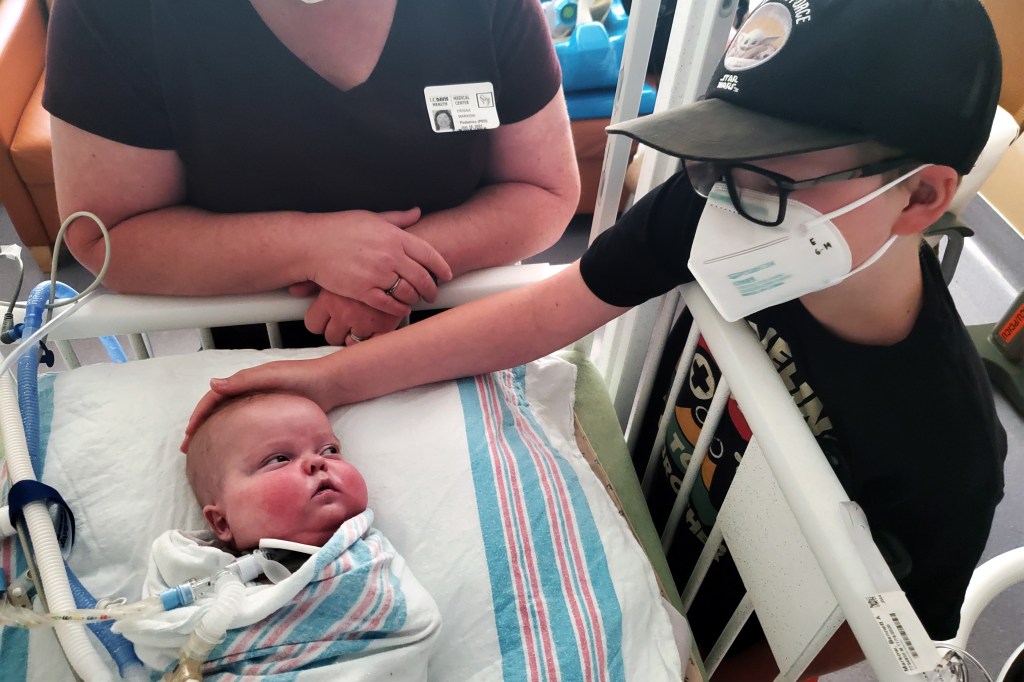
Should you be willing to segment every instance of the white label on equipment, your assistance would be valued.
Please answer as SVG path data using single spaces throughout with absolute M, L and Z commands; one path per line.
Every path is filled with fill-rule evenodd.
M 882 631 L 887 643 L 905 674 L 916 675 L 934 670 L 940 664 L 940 657 L 932 641 L 916 616 L 904 593 L 900 591 L 891 591 L 868 596 L 866 600 L 876 623 Z
M 496 129 L 500 124 L 496 106 L 493 84 L 489 82 L 424 87 L 424 91 L 430 127 L 437 133 L 443 133 L 468 130 Z

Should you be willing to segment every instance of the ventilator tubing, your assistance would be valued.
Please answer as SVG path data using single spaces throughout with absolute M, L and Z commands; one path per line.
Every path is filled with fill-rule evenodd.
M 106 607 L 99 609 L 77 609 L 59 612 L 43 612 L 28 608 L 16 606 L 6 601 L 0 601 L 0 625 L 25 628 L 40 627 L 53 627 L 56 623 L 68 621 L 85 623 L 110 622 L 121 619 L 136 618 L 163 611 L 158 597 L 150 597 L 134 603 Z
M 202 617 L 191 635 L 182 649 L 176 669 L 163 677 L 163 682 L 197 682 L 202 679 L 200 667 L 210 653 L 224 638 L 230 624 L 239 610 L 245 598 L 245 588 L 238 576 L 228 571 L 224 571 L 216 577 L 214 584 L 214 601 Z
M 136 655 L 132 643 L 122 636 L 111 631 L 113 620 L 104 621 L 87 625 L 114 660 L 120 675 L 123 679 L 134 680 L 148 680 L 149 676 L 145 671 L 145 666 Z M 67 576 L 76 605 L 80 609 L 93 609 L 97 601 L 78 579 L 70 569 L 65 565 Z M 156 610 L 162 610 L 158 604 Z
M 42 325 L 42 318 L 50 291 L 49 283 L 45 282 L 34 287 L 27 300 L 23 332 L 24 344 L 30 344 L 20 359 L 18 367 L 20 416 L 21 427 L 17 434 L 25 443 L 27 470 L 22 477 L 12 476 L 12 483 L 25 478 L 38 479 L 42 472 L 39 436 L 38 376 L 38 348 L 31 338 Z M 51 580 L 58 580 L 61 593 L 66 590 L 73 600 L 71 604 L 56 606 L 50 593 L 55 587 L 43 579 L 44 590 L 48 598 L 48 605 L 52 611 L 68 611 L 74 606 L 92 607 L 96 602 L 64 564 L 60 546 L 53 529 L 45 503 L 39 502 L 26 507 L 23 514 L 29 522 L 29 507 L 37 507 L 46 523 L 46 531 L 35 529 L 28 523 L 34 553 L 42 574 L 51 573 Z M 123 678 L 138 679 L 143 668 L 130 643 L 121 636 L 110 631 L 109 626 L 96 625 L 93 631 L 115 661 Z M 62 299 L 78 295 L 71 287 L 58 282 L 55 291 Z M 99 659 L 81 628 L 76 627 L 93 656 Z M 69 660 L 74 667 L 73 652 L 60 639 Z M 6 446 L 9 432 L 6 418 L 4 424 L 4 437 Z M 110 677 L 104 665 L 104 674 L 102 680 Z M 19 413 L 5 409 L 4 415 Z M 58 638 L 64 626 L 57 626 Z M 9 384 L 10 379 L 4 374 L 4 381 Z M 112 343 L 120 350 L 115 338 Z M 110 353 L 110 345 L 105 343 Z
M 61 552 L 46 504 L 40 500 L 24 506 L 23 513 L 29 535 L 33 542 L 35 557 L 40 578 L 45 590 L 49 608 L 54 611 L 69 611 L 76 606 L 68 583 Z M 7 372 L 0 375 L 0 420 L 5 456 L 11 484 L 24 480 L 35 480 L 15 391 L 13 379 Z M 111 674 L 92 645 L 82 625 L 64 621 L 55 627 L 56 634 L 72 668 L 86 682 L 111 679 Z
M 32 463 L 37 477 L 41 475 L 39 444 L 38 380 L 39 348 L 33 343 L 20 358 L 18 365 L 18 388 L 25 434 Z M 50 296 L 50 282 L 42 282 L 34 287 L 28 296 L 22 333 L 23 343 L 42 325 L 42 317 Z M 100 339 L 113 362 L 126 362 L 125 354 L 116 339 L 108 336 Z M 60 298 L 68 298 L 78 295 L 73 288 L 61 282 L 55 282 L 56 296 Z M 32 409 L 26 409 L 30 404 Z

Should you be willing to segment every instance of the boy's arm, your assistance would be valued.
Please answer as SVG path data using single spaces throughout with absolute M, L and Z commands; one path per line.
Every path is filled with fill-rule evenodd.
M 528 362 L 571 343 L 628 310 L 607 304 L 592 293 L 583 280 L 578 261 L 554 276 L 535 284 L 461 306 L 398 331 L 355 345 L 319 359 L 274 362 L 238 372 L 227 379 L 213 379 L 210 392 L 197 405 L 186 431 L 188 438 L 214 406 L 226 397 L 256 390 L 280 390 L 308 396 L 326 410 L 418 385 L 497 370 Z

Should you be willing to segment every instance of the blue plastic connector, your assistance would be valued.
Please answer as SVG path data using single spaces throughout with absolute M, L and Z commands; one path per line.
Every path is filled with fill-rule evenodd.
M 194 602 L 195 598 L 195 594 L 190 583 L 186 583 L 170 588 L 160 593 L 160 599 L 165 611 L 169 611 L 180 607 L 187 606 Z

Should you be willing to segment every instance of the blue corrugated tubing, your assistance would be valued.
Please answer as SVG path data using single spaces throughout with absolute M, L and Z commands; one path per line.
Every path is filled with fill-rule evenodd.
M 39 448 L 38 373 L 39 357 L 39 350 L 37 346 L 24 353 L 18 363 L 18 382 L 19 400 L 30 458 L 37 478 L 41 478 L 42 470 Z M 48 281 L 39 284 L 32 289 L 27 300 L 22 338 L 27 338 L 41 326 L 43 314 L 49 299 L 50 288 Z M 126 357 L 115 337 L 109 336 L 100 339 L 113 362 L 126 362 Z M 73 288 L 61 282 L 56 282 L 56 297 L 61 298 L 69 298 L 78 294 Z
M 39 349 L 37 345 L 30 349 L 19 359 L 18 370 L 19 403 L 30 457 L 37 479 L 41 477 L 42 469 L 39 441 L 38 369 L 39 361 Z M 123 678 L 128 670 L 137 670 L 142 664 L 135 654 L 131 643 L 122 636 L 111 631 L 112 623 L 100 623 L 89 626 L 117 664 Z M 27 301 L 23 333 L 23 338 L 27 338 L 41 326 L 43 313 L 49 298 L 50 289 L 49 282 L 43 282 L 32 289 Z M 92 608 L 96 601 L 69 568 L 65 565 L 74 598 L 78 608 Z M 102 342 L 114 362 L 126 362 L 123 351 L 114 337 L 103 337 Z M 56 294 L 57 298 L 69 298 L 78 294 L 74 289 L 57 281 Z M 114 346 L 120 358 L 115 357 Z
M 124 678 L 127 667 L 144 665 L 137 657 L 132 644 L 126 638 L 112 631 L 113 621 L 94 623 L 87 626 L 108 651 L 118 667 L 119 673 Z M 77 607 L 81 609 L 91 609 L 95 607 L 96 600 L 76 577 L 69 567 L 65 566 L 72 592 Z

